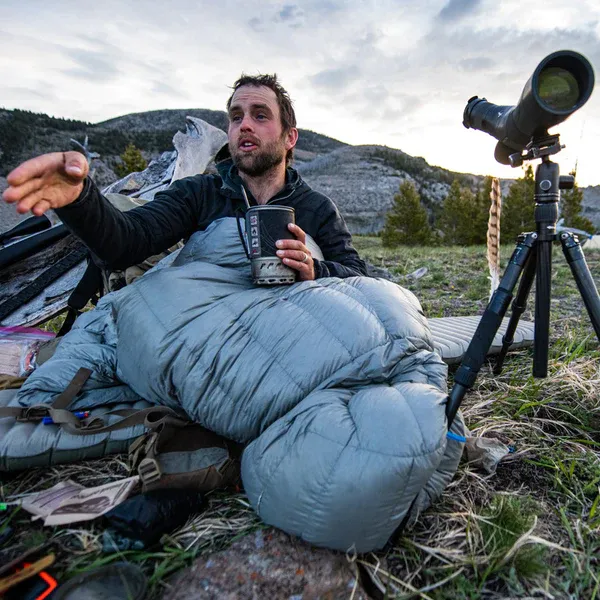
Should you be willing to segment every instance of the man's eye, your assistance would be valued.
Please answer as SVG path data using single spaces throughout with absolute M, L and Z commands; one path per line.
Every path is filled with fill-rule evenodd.
M 235 115 L 230 117 L 231 122 L 238 122 L 242 120 L 242 117 L 239 115 Z
M 259 120 L 263 120 L 267 119 L 267 115 L 260 113 L 255 117 Z

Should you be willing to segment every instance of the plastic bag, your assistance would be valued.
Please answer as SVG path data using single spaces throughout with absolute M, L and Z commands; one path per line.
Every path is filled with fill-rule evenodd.
M 184 524 L 191 515 L 201 512 L 205 505 L 205 499 L 203 495 L 196 491 L 177 489 L 158 489 L 128 499 L 105 514 L 104 519 L 108 529 L 104 532 L 103 541 L 103 548 L 104 552 L 122 551 L 131 549 L 136 550 L 147 548 L 160 540 L 162 535 L 171 532 Z
M 498 463 L 511 452 L 511 448 L 495 438 L 475 437 L 467 437 L 465 446 L 467 454 L 468 461 L 471 466 L 478 468 L 489 474 L 493 474 L 496 470 Z
M 35 369 L 37 352 L 42 344 L 54 338 L 56 334 L 52 332 L 48 332 L 40 329 L 14 326 L 15 327 L 0 327 L 0 375 L 7 375 L 15 377 L 26 377 Z

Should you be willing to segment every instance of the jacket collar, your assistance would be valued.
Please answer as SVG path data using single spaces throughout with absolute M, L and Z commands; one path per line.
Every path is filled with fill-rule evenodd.
M 242 184 L 242 180 L 235 165 L 234 165 L 227 146 L 224 146 L 219 152 L 215 159 L 216 167 L 222 181 L 221 192 L 233 198 L 239 199 L 243 199 L 241 190 Z M 283 189 L 274 196 L 269 202 L 284 199 L 292 195 L 294 192 L 305 184 L 296 170 L 290 167 L 286 168 L 286 182 Z M 251 195 L 250 190 L 246 190 L 250 199 Z

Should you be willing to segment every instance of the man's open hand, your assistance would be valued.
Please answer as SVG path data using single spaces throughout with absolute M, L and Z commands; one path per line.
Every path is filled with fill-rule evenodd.
M 16 203 L 17 212 L 24 213 L 30 211 L 38 217 L 48 210 L 63 207 L 75 201 L 83 191 L 83 182 L 88 173 L 89 169 L 85 156 L 78 152 L 71 151 L 45 154 L 22 163 L 7 176 L 8 188 L 3 194 L 4 201 L 8 203 Z
M 278 240 L 276 243 L 277 249 L 277 256 L 282 259 L 283 263 L 287 266 L 297 271 L 299 280 L 315 280 L 314 262 L 309 249 L 305 246 L 306 238 L 306 234 L 301 228 L 294 224 L 289 223 L 287 228 L 296 236 L 297 240 Z

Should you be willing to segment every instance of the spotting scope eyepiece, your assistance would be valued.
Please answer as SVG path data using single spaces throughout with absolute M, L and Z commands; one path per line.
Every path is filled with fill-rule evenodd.
M 484 98 L 472 97 L 468 102 L 463 115 L 463 123 L 465 127 L 481 130 L 491 135 L 499 141 L 495 151 L 495 159 L 502 164 L 511 164 L 509 155 L 522 152 L 532 139 L 548 136 L 547 129 L 562 122 L 586 103 L 592 92 L 594 85 L 594 73 L 591 65 L 585 57 L 575 51 L 563 50 L 552 53 L 541 61 L 525 85 L 518 103 L 514 106 L 501 106 L 490 103 Z

